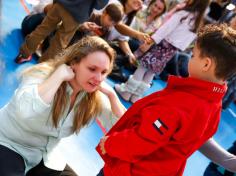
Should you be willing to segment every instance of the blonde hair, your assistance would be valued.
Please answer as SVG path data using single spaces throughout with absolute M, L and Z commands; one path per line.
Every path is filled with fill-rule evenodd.
M 99 51 L 106 53 L 110 60 L 110 72 L 112 68 L 115 56 L 114 50 L 109 46 L 107 42 L 100 38 L 95 36 L 90 36 L 81 39 L 76 43 L 64 50 L 63 52 L 56 56 L 54 60 L 51 60 L 44 63 L 39 64 L 27 70 L 24 74 L 36 76 L 33 74 L 38 71 L 45 72 L 46 75 L 50 75 L 58 66 L 65 63 L 69 65 L 73 64 L 78 63 L 88 55 L 94 52 Z M 80 102 L 78 107 L 75 110 L 74 120 L 73 127 L 73 132 L 79 132 L 80 129 L 86 125 L 96 116 L 101 113 L 102 107 L 99 94 L 99 90 L 91 93 L 85 93 L 85 94 Z M 55 95 L 53 103 L 52 114 L 52 118 L 54 126 L 57 127 L 60 119 L 60 115 L 62 114 L 65 109 L 66 105 L 68 102 L 65 95 L 66 93 L 66 82 L 63 82 L 60 86 Z M 83 91 L 79 93 L 84 93 Z

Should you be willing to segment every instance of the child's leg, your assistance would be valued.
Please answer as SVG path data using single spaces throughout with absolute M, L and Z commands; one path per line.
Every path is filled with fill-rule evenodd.
M 136 91 L 136 94 L 133 94 L 131 98 L 131 102 L 133 103 L 140 99 L 145 91 L 150 88 L 150 84 L 153 79 L 155 75 L 155 73 L 150 70 L 146 72 L 143 78 L 143 79 L 140 84 Z
M 49 46 L 45 52 L 43 53 L 41 59 L 40 57 L 40 62 L 45 61 L 50 59 L 54 59 L 55 56 L 59 53 L 63 51 L 63 49 L 66 49 L 75 33 L 78 28 L 79 24 L 71 15 L 62 5 L 61 7 L 58 3 L 58 10 L 60 10 L 60 14 L 62 22 L 62 23 L 58 28 L 56 31 L 55 35 L 51 38 Z
M 134 94 L 139 85 L 141 80 L 142 80 L 144 75 L 146 71 L 146 69 L 141 66 L 139 66 L 134 73 L 134 75 L 131 75 L 126 83 L 122 83 L 121 85 L 117 84 L 115 85 L 115 89 L 120 96 L 127 101 L 129 101 L 130 98 L 132 94 Z
M 139 67 L 138 65 L 138 67 L 135 71 L 133 75 L 133 78 L 138 81 L 144 80 L 143 79 L 144 77 L 146 72 L 146 68 L 144 68 L 144 67 L 140 65 Z
M 150 84 L 152 81 L 155 75 L 155 73 L 153 71 L 149 70 L 149 72 L 148 70 L 144 76 L 143 81 L 144 82 L 148 84 Z
M 57 3 L 53 5 L 51 10 L 49 11 L 44 19 L 40 25 L 38 25 L 36 29 L 28 35 L 26 36 L 25 41 L 21 47 L 20 52 L 20 53 L 24 55 L 24 57 L 27 57 L 33 53 L 34 53 L 38 46 L 49 34 L 55 30 L 57 25 L 61 20 L 57 6 Z

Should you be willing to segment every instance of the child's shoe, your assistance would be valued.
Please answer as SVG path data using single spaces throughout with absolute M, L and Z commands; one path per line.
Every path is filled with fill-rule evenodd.
M 142 81 L 138 87 L 135 92 L 131 97 L 130 101 L 133 103 L 134 103 L 143 97 L 144 92 L 148 89 L 150 88 L 150 84 L 148 84 Z
M 31 55 L 28 57 L 24 57 L 24 55 L 20 53 L 19 53 L 15 59 L 14 61 L 18 64 L 19 64 L 30 61 L 31 59 L 32 61 L 32 55 Z
M 123 85 L 117 84 L 115 84 L 114 88 L 115 90 L 124 100 L 129 101 L 131 96 L 131 93 L 127 92 L 128 91 L 123 91 L 121 87 Z

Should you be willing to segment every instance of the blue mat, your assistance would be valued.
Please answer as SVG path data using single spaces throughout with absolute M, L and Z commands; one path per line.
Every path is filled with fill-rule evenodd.
M 2 16 L 0 30 L 1 31 L 0 50 L 0 107 L 4 106 L 10 98 L 18 84 L 18 76 L 21 71 L 27 67 L 36 63 L 36 60 L 20 65 L 14 64 L 14 59 L 18 52 L 20 45 L 23 41 L 20 29 L 21 22 L 26 14 L 24 9 L 19 0 L 2 1 Z M 97 123 L 94 122 L 86 128 L 82 130 L 78 136 L 74 135 L 62 141 L 60 149 L 63 153 L 69 165 L 81 176 L 92 176 L 96 175 L 102 166 L 104 164 L 94 149 L 103 134 Z M 235 128 L 236 120 L 236 108 L 234 104 L 231 104 L 227 110 L 223 111 L 220 124 L 218 131 L 214 137 L 223 147 L 228 148 L 236 138 Z M 196 152 L 189 158 L 184 176 L 200 176 L 204 171 L 209 162 L 210 161 L 198 152 Z M 153 86 L 146 93 L 146 95 L 161 89 L 165 86 L 165 83 L 159 80 L 155 80 Z M 131 104 L 121 100 L 128 109 Z M 114 86 L 114 81 L 110 80 L 107 80 L 110 85 Z

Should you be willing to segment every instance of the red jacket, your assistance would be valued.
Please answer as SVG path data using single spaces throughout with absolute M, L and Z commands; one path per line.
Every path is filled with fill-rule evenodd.
M 98 145 L 96 149 L 99 153 L 105 162 L 104 171 L 104 176 L 179 176 L 183 174 L 184 169 L 187 158 L 195 151 L 215 133 L 218 126 L 221 110 L 221 101 L 223 96 L 226 91 L 226 85 L 221 85 L 192 78 L 180 78 L 172 76 L 168 81 L 167 87 L 163 90 L 152 94 L 140 100 L 131 107 L 128 110 L 106 135 L 108 138 L 105 144 L 106 154 L 103 156 Z

